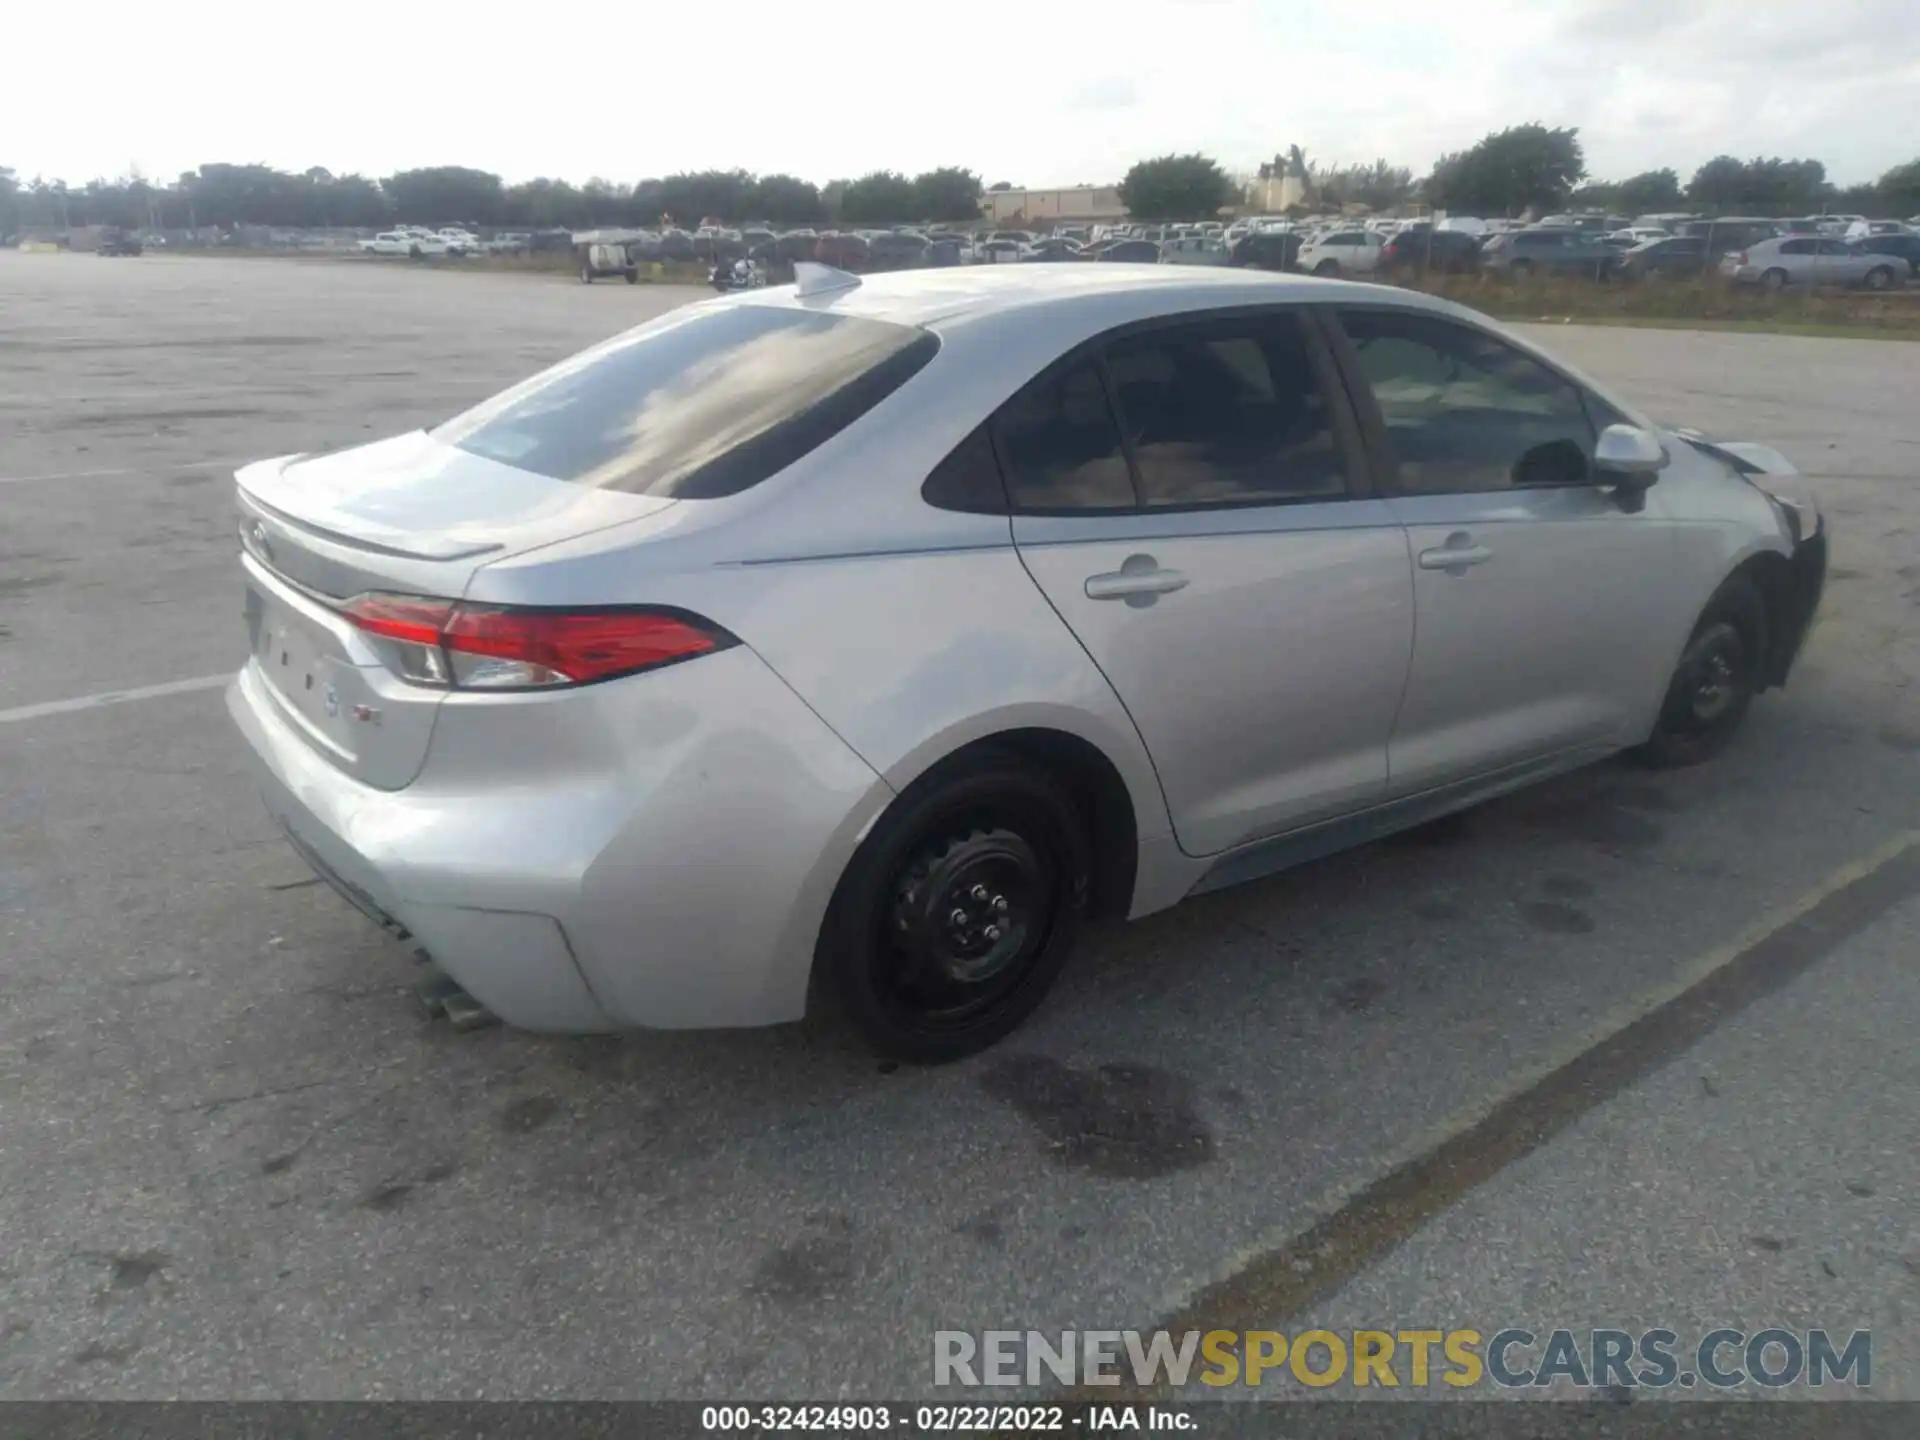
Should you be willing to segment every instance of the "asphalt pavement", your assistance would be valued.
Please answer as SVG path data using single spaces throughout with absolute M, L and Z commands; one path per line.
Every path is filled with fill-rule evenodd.
M 1915 866 L 1905 845 L 1920 822 L 1920 427 L 1920 345 L 1551 326 L 1530 333 L 1663 417 L 1778 445 L 1815 477 L 1835 533 L 1829 598 L 1792 686 L 1758 702 L 1737 745 L 1707 768 L 1656 776 L 1612 763 L 1406 836 L 1093 936 L 1053 999 L 1000 1051 L 939 1071 L 881 1067 L 828 1022 L 756 1032 L 573 1039 L 450 1031 L 413 1010 L 411 959 L 305 872 L 258 807 L 214 686 L 243 656 L 229 483 L 235 463 L 428 425 L 547 362 L 700 293 L 408 265 L 0 254 L 0 1182 L 0 1394 L 12 1397 L 829 1397 L 925 1394 L 935 1330 L 1149 1328 L 1163 1321 L 1403 1326 L 1872 1326 L 1876 1393 L 1915 1395 L 1920 1272 Z M 1425 1173 L 1422 1205 L 1366 1231 L 1367 1195 Z M 1501 1146 L 1488 1125 L 1531 1104 L 1549 1119 Z M 1717 1010 L 1687 1000 L 1719 976 L 1729 996 Z

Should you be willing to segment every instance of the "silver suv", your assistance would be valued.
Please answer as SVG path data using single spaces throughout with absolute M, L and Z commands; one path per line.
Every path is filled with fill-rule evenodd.
M 438 427 L 339 453 L 262 461 L 238 472 L 250 658 L 228 697 L 271 809 L 300 853 L 354 905 L 427 950 L 477 1002 L 520 1026 L 556 1030 L 745 1025 L 794 1019 L 816 998 L 837 1002 L 882 1051 L 920 1061 L 958 1057 L 1004 1036 L 1040 1003 L 1088 915 L 1134 916 L 1425 820 L 1627 748 L 1658 766 L 1694 763 L 1726 744 L 1755 693 L 1785 680 L 1821 591 L 1826 551 L 1819 515 L 1792 466 L 1771 450 L 1657 429 L 1626 402 L 1464 308 L 1379 286 L 1193 267 L 989 267 L 857 278 L 803 263 L 800 283 L 692 304 L 588 351 Z

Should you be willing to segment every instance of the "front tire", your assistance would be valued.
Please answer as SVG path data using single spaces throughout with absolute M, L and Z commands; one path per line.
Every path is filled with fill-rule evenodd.
M 1657 770 L 1696 765 L 1714 757 L 1730 743 L 1758 690 L 1765 644 L 1765 611 L 1758 594 L 1746 580 L 1737 578 L 1724 585 L 1700 617 L 1676 667 L 1651 737 L 1630 753 L 1638 762 Z
M 906 791 L 864 841 L 836 890 L 819 937 L 815 966 L 862 1037 L 882 1055 L 915 1064 L 945 1063 L 979 1052 L 1011 1033 L 1038 1007 L 1064 966 L 1087 908 L 1092 856 L 1082 821 L 1068 797 L 1048 775 L 1014 756 L 986 751 L 957 767 L 938 768 Z
M 1865 277 L 1865 285 L 1869 290 L 1882 291 L 1889 289 L 1894 285 L 1896 279 L 1893 269 L 1882 266 L 1870 270 Z

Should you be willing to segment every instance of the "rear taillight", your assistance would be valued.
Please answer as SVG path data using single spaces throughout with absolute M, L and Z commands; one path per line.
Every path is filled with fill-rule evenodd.
M 1736 263 L 1740 266 L 1745 267 L 1748 263 L 1748 253 L 1743 250 L 1736 253 Z
M 413 683 L 451 688 L 497 690 L 541 689 L 586 684 L 633 674 L 726 648 L 738 642 L 722 628 L 683 612 L 654 608 L 561 609 L 486 606 L 372 592 L 354 598 L 340 608 L 344 617 L 371 640 L 391 669 Z

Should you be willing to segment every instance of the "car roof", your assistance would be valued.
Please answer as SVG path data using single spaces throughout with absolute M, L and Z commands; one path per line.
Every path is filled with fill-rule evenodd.
M 1470 315 L 1453 304 L 1417 293 L 1355 282 L 1269 272 L 1145 264 L 1127 265 L 973 267 L 884 273 L 863 277 L 858 284 L 801 298 L 792 286 L 740 293 L 739 302 L 791 306 L 884 320 L 945 332 L 994 316 L 1039 319 L 1048 312 L 1062 321 L 1062 330 L 1094 334 L 1117 325 L 1193 311 L 1275 303 L 1365 303 Z

